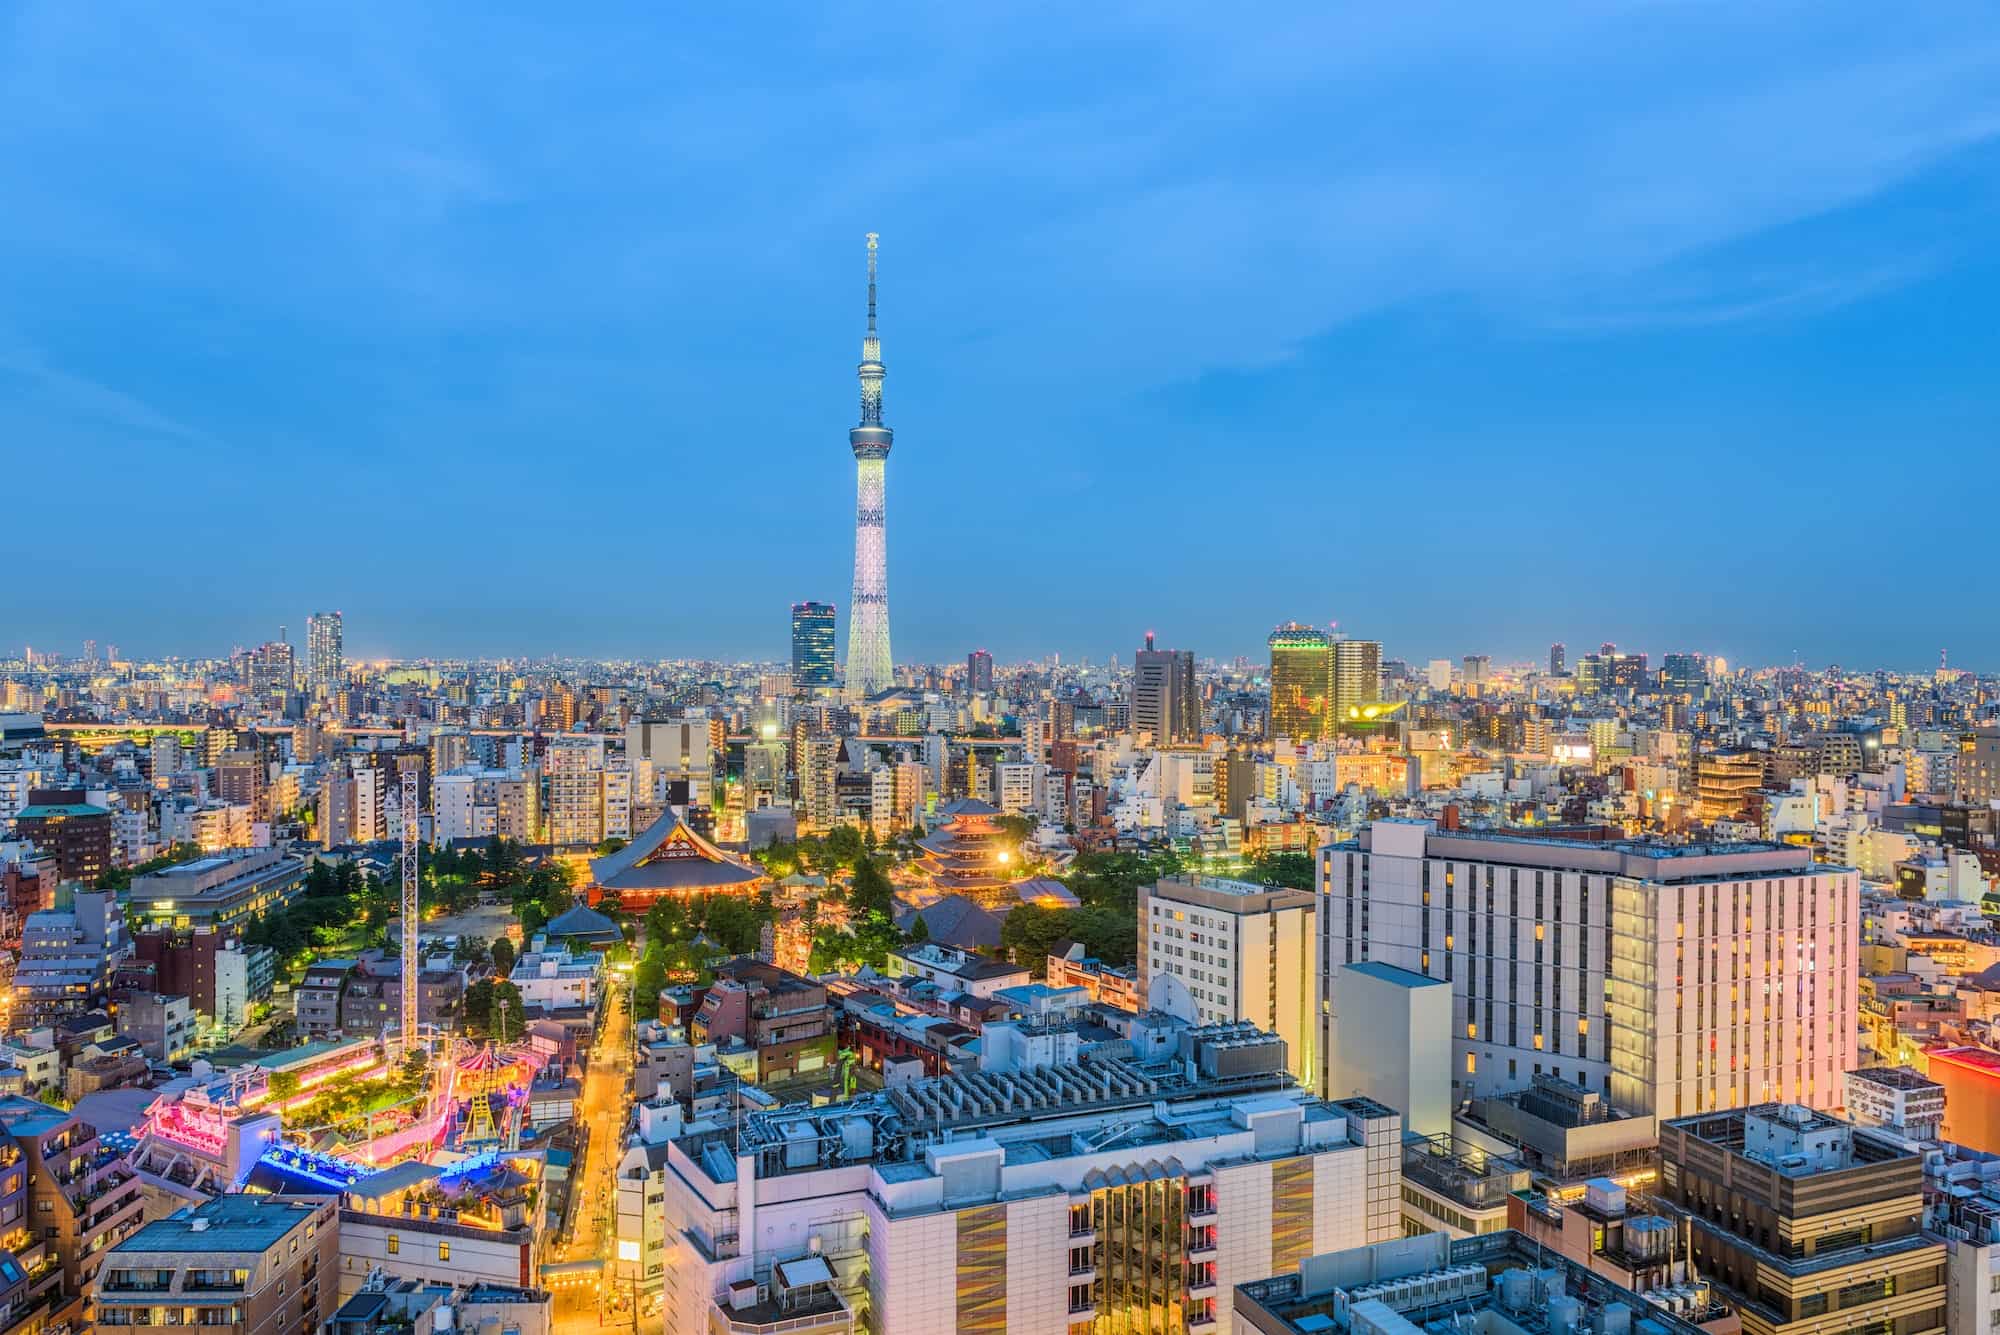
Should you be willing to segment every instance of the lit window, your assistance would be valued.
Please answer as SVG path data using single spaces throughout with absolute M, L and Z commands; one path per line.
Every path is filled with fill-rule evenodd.
M 450 1259 L 450 1242 L 441 1239 L 438 1243 L 438 1260 L 445 1261 Z
M 386 1249 L 389 1254 L 399 1254 L 399 1239 L 398 1235 L 392 1232 L 387 1237 Z

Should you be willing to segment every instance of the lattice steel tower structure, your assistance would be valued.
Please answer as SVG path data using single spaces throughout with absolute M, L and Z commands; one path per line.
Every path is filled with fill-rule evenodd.
M 419 976 L 418 941 L 420 922 L 419 890 L 420 882 L 419 849 L 421 820 L 419 774 L 415 768 L 405 768 L 401 775 L 401 801 L 402 823 L 401 858 L 402 922 L 400 999 L 401 1051 L 407 1055 L 417 1044 Z
M 887 588 L 885 508 L 885 471 L 894 433 L 882 423 L 882 390 L 885 373 L 876 323 L 876 282 L 878 234 L 867 234 L 868 293 L 867 326 L 858 373 L 861 392 L 861 420 L 848 434 L 857 466 L 857 492 L 853 582 L 845 663 L 845 683 L 850 692 L 865 695 L 885 690 L 894 685 Z

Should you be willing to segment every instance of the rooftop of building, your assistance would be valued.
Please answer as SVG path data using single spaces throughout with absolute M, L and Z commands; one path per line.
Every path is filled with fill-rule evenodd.
M 1197 873 L 1178 873 L 1160 878 L 1151 888 L 1150 893 L 1156 897 L 1175 898 L 1192 894 L 1198 903 L 1232 912 L 1260 912 L 1274 906 L 1291 907 L 1295 901 L 1306 906 L 1316 902 L 1313 892 L 1279 885 Z
M 748 955 L 733 958 L 716 965 L 713 970 L 717 981 L 729 980 L 744 986 L 759 986 L 773 993 L 823 991 L 822 985 L 816 981 Z
M 1321 1335 L 1349 1331 L 1403 1331 L 1445 1335 L 1471 1329 L 1516 1335 L 1612 1328 L 1612 1313 L 1621 1308 L 1625 1328 L 1667 1335 L 1695 1335 L 1702 1328 L 1675 1315 L 1656 1299 L 1638 1295 L 1508 1229 L 1460 1239 L 1436 1232 L 1309 1258 L 1294 1272 L 1237 1285 L 1233 1303 L 1239 1330 L 1275 1335 Z
M 1009 1168 L 1116 1148 L 1138 1162 L 1170 1163 L 1177 1143 L 1241 1131 L 1265 1116 L 1297 1121 L 1301 1138 L 1339 1144 L 1351 1118 L 1395 1117 L 1395 1112 L 1363 1099 L 1324 1103 L 1297 1087 L 1283 1068 L 1284 1046 L 1273 1040 L 1260 1050 L 1225 1049 L 1218 1074 L 1199 1074 L 1199 1062 L 1179 1055 L 1142 1062 L 1107 1051 L 1087 1051 L 1065 1064 L 999 1073 L 977 1072 L 946 1075 L 824 1106 L 791 1104 L 751 1113 L 729 1126 L 697 1122 L 677 1143 L 717 1183 L 736 1179 L 738 1153 L 750 1157 L 760 1178 L 843 1165 L 872 1164 L 887 1182 L 908 1181 L 934 1174 L 926 1152 L 999 1152 Z M 1232 1039 L 1244 1025 L 1185 1030 L 1191 1046 Z
M 8 1134 L 19 1136 L 37 1136 L 56 1130 L 70 1120 L 73 1114 L 22 1095 L 0 1095 L 0 1124 L 5 1126 Z
M 1937 1082 L 1909 1067 L 1864 1067 L 1847 1072 L 1847 1078 L 1887 1089 L 1899 1091 L 1915 1091 L 1943 1088 Z
M 265 1252 L 312 1219 L 325 1202 L 246 1194 L 226 1194 L 147 1224 L 111 1250 L 112 1265 L 134 1253 L 183 1253 L 204 1254 Z
M 897 947 L 892 953 L 935 970 L 950 973 L 960 978 L 976 981 L 1004 977 L 1027 972 L 1026 966 L 1020 965 L 933 942 Z
M 1672 1119 L 1662 1124 L 1663 1141 L 1670 1131 L 1708 1144 L 1761 1165 L 1787 1178 L 1804 1178 L 1920 1156 L 1904 1143 L 1870 1133 L 1849 1121 L 1799 1104 L 1772 1103 Z
M 83 803 L 43 803 L 23 807 L 15 813 L 16 819 L 61 819 L 96 816 L 110 816 L 110 808 Z
M 1809 846 L 1764 841 L 1716 840 L 1679 841 L 1650 837 L 1583 840 L 1520 827 L 1503 826 L 1438 829 L 1432 820 L 1390 817 L 1373 823 L 1356 837 L 1330 847 L 1405 856 L 1457 856 L 1473 861 L 1493 861 L 1634 876 L 1641 879 L 1669 882 L 1692 882 L 1803 871 L 1815 874 L 1852 874 L 1853 868 L 1815 863 Z M 1419 830 L 1426 844 L 1441 842 L 1458 847 L 1451 852 L 1424 848 L 1413 841 Z M 1390 848 L 1377 847 L 1378 836 L 1391 835 Z
M 1406 988 L 1449 986 L 1442 980 L 1380 961 L 1368 960 L 1342 966 L 1345 972 L 1355 973 Z

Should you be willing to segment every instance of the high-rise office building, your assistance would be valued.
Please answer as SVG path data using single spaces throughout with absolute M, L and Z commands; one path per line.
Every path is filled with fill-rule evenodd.
M 861 421 L 849 434 L 857 469 L 853 591 L 849 613 L 845 681 L 848 691 L 865 697 L 894 686 L 887 587 L 885 472 L 894 434 L 882 421 L 884 367 L 876 324 L 877 233 L 868 235 L 868 314 L 859 374 L 861 389 Z
M 296 673 L 293 647 L 282 639 L 264 643 L 251 653 L 248 664 L 248 684 L 251 695 L 260 703 L 288 694 L 294 689 Z
M 1196 692 L 1193 653 L 1187 650 L 1155 649 L 1153 634 L 1147 634 L 1144 647 L 1135 654 L 1131 725 L 1134 732 L 1149 734 L 1156 746 L 1198 742 L 1201 734 L 1201 704 Z
M 1332 684 L 1332 640 L 1323 630 L 1292 621 L 1276 628 L 1267 639 L 1270 655 L 1270 723 L 1266 735 L 1299 741 L 1320 739 L 1329 734 L 1329 700 Z
M 314 613 L 309 616 L 307 628 L 307 686 L 312 693 L 329 695 L 339 690 L 344 681 L 343 638 L 343 619 L 340 611 Z
M 968 694 L 991 693 L 993 689 L 993 658 L 990 652 L 982 648 L 968 654 L 966 662 L 966 690 Z
M 1427 821 L 1385 820 L 1319 852 L 1322 969 L 1330 980 L 1347 964 L 1375 959 L 1452 984 L 1455 1098 L 1506 1095 L 1545 1072 L 1607 1094 L 1613 1106 L 1633 1114 L 1672 1117 L 1777 1100 L 1829 1108 L 1841 1104 L 1844 1071 L 1856 1065 L 1860 921 L 1857 872 L 1814 863 L 1809 848 L 1772 844 L 1585 843 L 1481 831 L 1440 831 Z M 1328 1014 L 1325 1043 L 1337 1043 L 1344 1017 Z
M 1697 653 L 1668 653 L 1663 658 L 1661 684 L 1669 694 L 1700 696 L 1706 692 L 1708 684 L 1708 668 L 1705 656 Z
M 1550 645 L 1548 659 L 1550 675 L 1562 676 L 1566 669 L 1566 645 L 1562 642 L 1555 642 Z
M 1188 985 L 1198 1023 L 1248 1022 L 1285 1040 L 1290 1070 L 1308 1088 L 1318 1079 L 1319 954 L 1315 918 L 1318 903 L 1311 892 L 1205 875 L 1176 875 L 1139 889 L 1138 961 L 1140 995 L 1147 998 L 1156 979 L 1172 975 Z
M 1332 646 L 1332 718 L 1335 729 L 1357 718 L 1361 707 L 1379 702 L 1381 696 L 1381 644 L 1371 640 L 1336 640 Z
M 828 735 L 811 735 L 798 746 L 797 769 L 800 794 L 799 811 L 802 826 L 823 834 L 838 825 L 838 767 L 841 750 L 840 738 Z
M 835 608 L 830 604 L 808 601 L 793 604 L 791 610 L 791 656 L 793 688 L 801 693 L 832 686 L 836 681 Z

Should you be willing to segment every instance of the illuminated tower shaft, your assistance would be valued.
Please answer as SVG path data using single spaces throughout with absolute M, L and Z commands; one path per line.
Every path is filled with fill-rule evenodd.
M 401 1031 L 402 1051 L 406 1054 L 415 1047 L 418 1017 L 419 852 L 420 822 L 419 774 L 413 767 L 401 772 L 402 839 L 401 843 L 402 915 Z
M 868 234 L 868 313 L 862 360 L 858 369 L 861 392 L 861 421 L 850 433 L 850 442 L 857 465 L 857 494 L 853 585 L 848 624 L 845 679 L 848 690 L 865 695 L 889 689 L 893 684 L 886 564 L 885 471 L 894 433 L 882 423 L 882 390 L 885 373 L 876 326 L 877 233 Z

